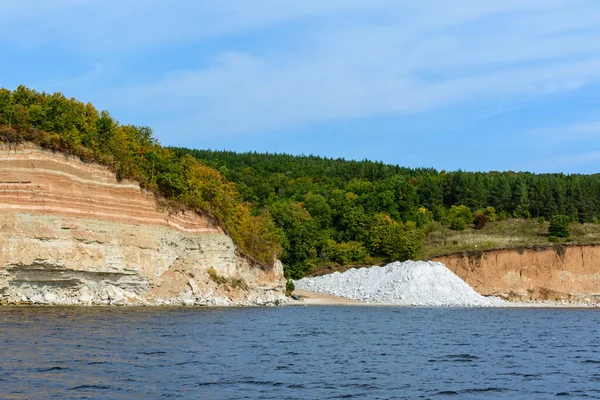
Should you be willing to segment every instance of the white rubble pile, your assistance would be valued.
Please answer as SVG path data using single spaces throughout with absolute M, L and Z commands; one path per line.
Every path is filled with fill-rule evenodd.
M 405 262 L 395 262 L 382 267 L 351 269 L 343 273 L 335 272 L 329 275 L 311 278 L 304 278 L 294 282 L 296 289 L 312 291 L 362 301 L 368 303 L 433 307 L 441 306 L 458 307 L 490 307 L 507 306 L 506 302 L 497 298 L 487 298 L 477 293 L 465 282 L 439 262 L 407 261 Z

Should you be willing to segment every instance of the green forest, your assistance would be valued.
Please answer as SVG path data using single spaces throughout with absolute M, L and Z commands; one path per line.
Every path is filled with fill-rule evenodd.
M 283 260 L 287 277 L 300 278 L 325 265 L 369 265 L 424 256 L 423 248 L 427 240 L 435 237 L 445 244 L 447 232 L 479 231 L 499 221 L 514 220 L 525 221 L 518 229 L 538 232 L 547 220 L 561 221 L 561 228 L 544 237 L 545 241 L 568 236 L 568 223 L 598 223 L 600 216 L 600 175 L 535 174 L 523 172 L 448 172 L 425 168 L 408 168 L 371 161 L 354 161 L 317 157 L 168 148 L 161 145 L 149 127 L 121 124 L 104 111 L 58 93 L 46 94 L 21 86 L 14 90 L 0 89 L 0 140 L 11 145 L 23 142 L 33 142 L 44 148 L 107 166 L 120 178 L 139 181 L 142 187 L 167 199 L 172 210 L 188 208 L 208 216 L 225 229 L 243 252 L 264 265 L 272 266 L 276 258 Z M 497 225 L 493 231 L 505 236 L 512 234 Z
M 256 205 L 255 212 L 269 213 L 278 227 L 283 230 L 283 261 L 290 276 L 299 277 L 308 273 L 315 267 L 324 263 L 353 264 L 370 264 L 418 257 L 428 233 L 440 225 L 455 231 L 484 228 L 485 223 L 512 218 L 541 221 L 560 215 L 574 222 L 597 222 L 600 215 L 600 175 L 541 174 L 506 172 L 447 172 L 424 168 L 413 169 L 371 161 L 353 161 L 281 154 L 236 153 L 227 151 L 194 150 L 175 148 L 179 156 L 191 155 L 219 171 L 228 179 L 236 183 L 243 200 Z

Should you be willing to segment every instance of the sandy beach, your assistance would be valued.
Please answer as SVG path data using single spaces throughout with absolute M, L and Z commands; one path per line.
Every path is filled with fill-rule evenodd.
M 326 294 L 303 290 L 295 290 L 293 294 L 296 296 L 301 298 L 301 300 L 296 300 L 289 304 L 296 305 L 365 305 L 368 303 L 366 303 L 356 300 L 339 297 Z

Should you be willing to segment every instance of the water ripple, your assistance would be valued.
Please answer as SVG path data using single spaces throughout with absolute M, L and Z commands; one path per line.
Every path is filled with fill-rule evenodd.
M 600 313 L 589 310 L 477 309 L 415 309 L 396 307 L 305 307 L 230 309 L 195 309 L 0 307 L 0 399 L 52 399 L 75 398 L 113 399 L 181 398 L 232 399 L 405 399 L 545 399 L 557 397 L 600 399 L 599 344 Z

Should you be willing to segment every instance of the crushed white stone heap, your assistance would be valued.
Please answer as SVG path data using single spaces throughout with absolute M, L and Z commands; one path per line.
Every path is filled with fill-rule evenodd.
M 490 298 L 482 296 L 476 292 L 466 283 L 442 264 L 438 262 L 407 261 L 405 262 L 395 262 L 382 267 L 373 266 L 369 268 L 351 269 L 343 273 L 335 272 L 329 275 L 311 278 L 304 278 L 294 282 L 296 288 L 316 292 L 362 301 L 368 303 L 432 307 L 444 306 L 453 307 L 495 307 L 508 305 L 503 300 L 496 298 Z

